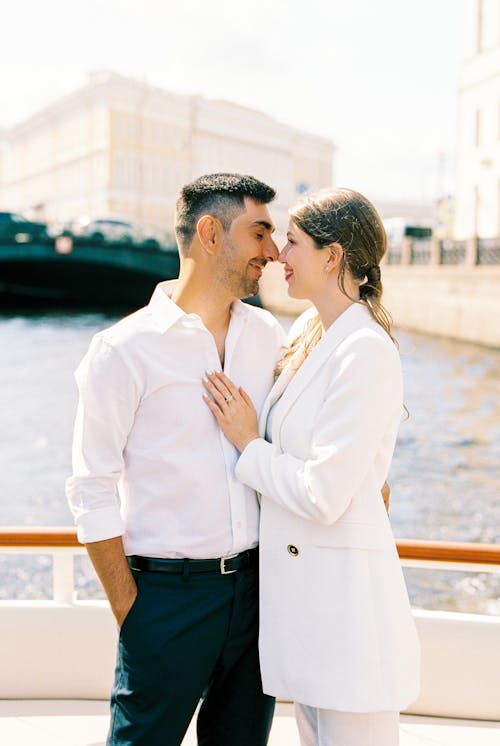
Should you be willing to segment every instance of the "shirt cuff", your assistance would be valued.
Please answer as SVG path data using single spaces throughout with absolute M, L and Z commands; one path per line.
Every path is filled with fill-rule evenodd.
M 125 533 L 125 529 L 124 522 L 117 508 L 113 507 L 109 507 L 88 512 L 81 515 L 76 519 L 77 527 L 77 534 L 79 542 L 83 544 L 104 540 L 121 536 Z

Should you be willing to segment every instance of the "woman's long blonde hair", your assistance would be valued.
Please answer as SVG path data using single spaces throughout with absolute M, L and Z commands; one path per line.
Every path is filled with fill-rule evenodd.
M 380 262 L 387 249 L 387 237 L 381 218 L 372 203 L 358 192 L 344 188 L 326 190 L 307 196 L 289 210 L 290 220 L 311 237 L 319 250 L 335 243 L 340 244 L 343 250 L 338 279 L 339 288 L 346 296 L 350 297 L 345 287 L 345 275 L 347 271 L 355 281 L 359 281 L 360 300 L 350 299 L 366 306 L 374 320 L 383 328 L 397 346 L 397 342 L 392 334 L 392 318 L 381 302 L 383 289 L 381 281 Z M 292 357 L 297 356 L 297 368 L 321 338 L 323 331 L 319 315 L 315 314 L 308 322 L 302 332 L 291 344 L 277 368 L 278 375 Z

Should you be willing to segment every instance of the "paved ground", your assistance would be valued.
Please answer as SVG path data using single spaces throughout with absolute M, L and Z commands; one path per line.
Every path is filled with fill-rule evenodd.
M 0 700 L 0 744 L 7 746 L 104 746 L 108 720 L 108 703 L 101 701 L 32 701 Z M 500 722 L 466 721 L 408 716 L 401 716 L 401 746 L 497 746 L 500 742 Z M 278 703 L 269 746 L 300 746 L 291 705 Z M 195 730 L 192 724 L 181 746 L 196 746 Z

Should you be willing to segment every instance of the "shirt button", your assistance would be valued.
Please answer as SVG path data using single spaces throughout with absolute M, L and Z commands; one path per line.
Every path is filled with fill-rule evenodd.
M 295 545 L 291 544 L 289 544 L 287 548 L 288 551 L 291 556 L 296 557 L 299 555 L 299 550 Z

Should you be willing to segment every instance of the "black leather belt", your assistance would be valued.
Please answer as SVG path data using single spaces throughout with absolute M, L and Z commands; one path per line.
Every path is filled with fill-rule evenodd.
M 209 573 L 230 574 L 246 567 L 256 565 L 258 560 L 258 549 L 257 547 L 232 556 L 214 559 L 177 559 L 155 558 L 133 555 L 127 557 L 127 561 L 130 568 L 135 570 L 176 574 L 199 573 Z

